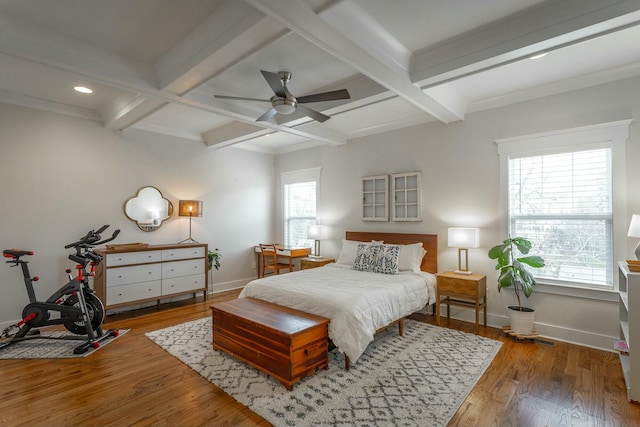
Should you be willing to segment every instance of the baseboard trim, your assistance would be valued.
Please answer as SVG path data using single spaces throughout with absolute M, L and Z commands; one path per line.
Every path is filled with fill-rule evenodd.
M 601 350 L 605 351 L 614 352 L 612 345 L 614 339 L 619 339 L 619 337 L 600 334 L 588 331 L 573 329 L 557 325 L 552 325 L 538 322 L 534 322 L 534 327 L 541 337 L 549 339 Z M 463 308 L 452 309 L 451 318 L 472 323 L 475 323 L 475 310 Z M 487 313 L 487 325 L 491 327 L 500 328 L 509 324 L 509 317 Z M 441 316 L 446 314 L 446 308 L 444 308 L 444 313 L 441 309 Z M 480 313 L 480 323 L 482 326 L 482 313 Z

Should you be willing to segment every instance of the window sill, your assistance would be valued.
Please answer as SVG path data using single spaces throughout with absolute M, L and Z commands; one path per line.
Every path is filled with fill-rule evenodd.
M 538 281 L 534 292 L 574 297 L 579 298 L 610 302 L 618 302 L 619 295 L 618 291 L 611 289 L 606 289 L 583 286 L 572 286 L 566 285 L 548 284 Z

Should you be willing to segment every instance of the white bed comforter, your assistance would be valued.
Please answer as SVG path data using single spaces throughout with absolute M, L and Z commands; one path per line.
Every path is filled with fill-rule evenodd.
M 346 265 L 330 264 L 323 267 L 272 276 L 255 280 L 246 285 L 238 297 L 253 297 L 313 314 L 319 315 L 330 319 L 328 334 L 337 348 L 355 362 L 374 338 L 375 331 L 430 304 L 435 302 L 435 275 L 423 272 L 404 272 L 394 275 L 357 271 Z

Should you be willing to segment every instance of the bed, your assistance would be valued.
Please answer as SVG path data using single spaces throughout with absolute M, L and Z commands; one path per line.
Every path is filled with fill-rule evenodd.
M 238 297 L 253 297 L 331 319 L 329 325 L 329 337 L 338 350 L 345 354 L 346 367 L 359 358 L 373 339 L 376 332 L 398 322 L 402 335 L 402 321 L 406 316 L 435 302 L 435 292 L 437 265 L 437 235 L 429 234 L 378 233 L 368 232 L 347 232 L 337 262 L 321 267 L 257 279 L 246 285 Z M 371 272 L 371 259 L 384 265 L 379 269 Z

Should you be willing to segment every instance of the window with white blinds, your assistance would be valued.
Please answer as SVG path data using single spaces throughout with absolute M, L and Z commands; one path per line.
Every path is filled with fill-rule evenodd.
M 307 228 L 311 225 L 316 225 L 316 204 L 317 184 L 315 180 L 309 181 L 284 184 L 284 238 L 285 246 L 290 247 L 312 247 L 314 242 L 307 239 Z
M 612 219 L 613 213 L 612 190 L 612 148 L 595 149 L 516 157 L 510 156 L 508 164 L 508 195 L 509 227 L 511 236 L 528 237 L 534 245 L 531 253 L 545 258 L 546 267 L 532 271 L 538 279 L 545 279 L 550 282 L 565 282 L 608 287 L 612 286 L 613 257 L 612 252 Z

